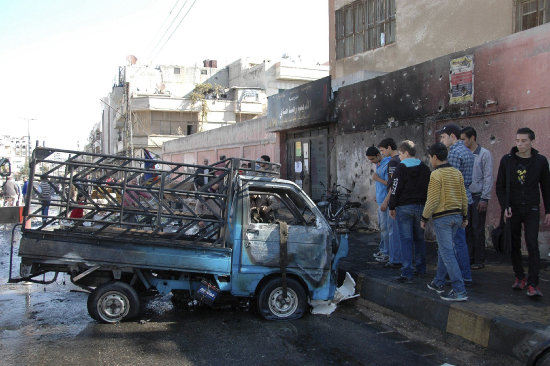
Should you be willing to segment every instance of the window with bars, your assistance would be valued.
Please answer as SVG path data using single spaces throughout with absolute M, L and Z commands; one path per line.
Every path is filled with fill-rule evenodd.
M 337 10 L 335 14 L 336 38 L 336 58 L 340 59 L 390 44 L 395 42 L 396 38 L 396 15 L 395 0 L 358 0 Z
M 516 11 L 516 30 L 517 32 L 535 27 L 541 25 L 550 21 L 550 0 L 517 0 Z

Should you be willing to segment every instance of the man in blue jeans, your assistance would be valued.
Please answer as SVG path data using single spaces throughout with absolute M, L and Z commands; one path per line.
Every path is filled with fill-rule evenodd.
M 428 185 L 430 177 L 430 169 L 421 161 L 415 158 L 416 150 L 413 141 L 405 140 L 400 145 L 398 149 L 401 162 L 395 170 L 393 180 L 389 206 L 391 218 L 398 221 L 401 244 L 401 257 L 402 261 L 401 275 L 395 281 L 402 283 L 411 283 L 414 275 L 413 260 L 415 264 L 416 274 L 421 275 L 426 274 L 426 249 L 424 239 L 424 231 L 420 225 L 422 212 L 426 201 Z
M 447 295 L 443 295 L 445 280 L 437 277 L 426 286 L 440 295 L 441 299 L 448 301 L 464 301 L 468 300 L 464 283 L 458 262 L 453 239 L 458 229 L 466 227 L 468 222 L 468 202 L 462 174 L 448 163 L 447 158 L 448 152 L 446 146 L 441 143 L 436 143 L 429 148 L 430 163 L 435 168 L 430 177 L 427 199 L 422 216 L 421 226 L 424 228 L 427 221 L 433 217 L 434 227 L 438 245 L 438 266 L 443 265 L 451 280 L 452 289 Z
M 400 161 L 399 155 L 395 141 L 391 138 L 384 138 L 378 145 L 378 147 L 382 156 L 391 158 L 390 159 L 387 166 L 388 173 L 387 192 L 386 198 L 380 206 L 380 210 L 386 213 L 391 193 L 392 179 L 394 172 Z M 393 268 L 397 268 L 401 267 L 401 246 L 399 236 L 398 224 L 396 220 L 390 219 L 388 221 L 389 256 L 389 260 L 385 265 L 385 267 Z
M 439 131 L 440 135 L 440 142 L 444 144 L 449 150 L 447 158 L 449 164 L 453 167 L 457 169 L 462 173 L 469 205 L 473 204 L 473 200 L 469 188 L 472 182 L 472 175 L 475 158 L 473 154 L 464 144 L 460 138 L 461 134 L 461 128 L 455 124 L 447 124 Z M 457 254 L 458 263 L 464 280 L 467 285 L 472 285 L 472 278 L 468 246 L 466 242 L 466 235 L 465 228 L 460 227 L 457 231 L 453 239 L 455 244 L 455 250 Z M 438 259 L 438 269 L 437 278 L 445 278 L 447 275 L 444 265 Z
M 376 172 L 372 174 L 375 181 L 376 197 L 376 201 L 378 208 L 378 216 L 381 240 L 379 247 L 379 252 L 375 254 L 376 261 L 383 263 L 389 262 L 389 230 L 388 226 L 389 222 L 388 212 L 380 210 L 380 207 L 384 201 L 387 192 L 388 170 L 388 163 L 391 158 L 382 156 L 379 150 L 375 146 L 370 146 L 366 152 L 367 159 L 376 166 Z

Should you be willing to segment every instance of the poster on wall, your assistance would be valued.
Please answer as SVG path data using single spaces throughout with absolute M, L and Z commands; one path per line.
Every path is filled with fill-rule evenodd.
M 301 157 L 302 153 L 302 146 L 300 141 L 296 141 L 295 146 L 295 156 L 297 157 Z
M 474 77 L 473 70 L 474 66 L 473 59 L 473 55 L 469 55 L 450 60 L 450 86 L 451 90 L 449 104 L 456 104 L 460 103 L 473 102 L 473 98 L 474 90 L 473 85 Z

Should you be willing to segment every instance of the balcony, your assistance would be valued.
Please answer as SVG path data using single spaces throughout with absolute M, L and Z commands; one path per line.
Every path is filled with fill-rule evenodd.
M 259 115 L 264 113 L 265 111 L 266 106 L 262 103 L 258 102 L 250 102 L 243 101 L 239 102 L 234 102 L 234 113 L 239 114 L 254 114 Z

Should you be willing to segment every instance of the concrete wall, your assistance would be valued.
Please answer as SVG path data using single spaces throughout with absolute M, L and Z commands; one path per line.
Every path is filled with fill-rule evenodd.
M 473 47 L 495 39 L 501 38 L 513 32 L 514 0 L 461 0 L 445 1 L 423 0 L 396 0 L 396 41 L 392 44 L 342 59 L 336 60 L 335 21 L 335 11 L 354 1 L 352 0 L 329 0 L 329 51 L 331 68 L 330 73 L 331 77 L 335 79 L 364 70 L 383 72 L 391 72 L 441 56 Z
M 351 200 L 361 202 L 364 224 L 371 228 L 377 228 L 378 223 L 377 214 L 377 204 L 375 200 L 375 181 L 371 178 L 376 169 L 375 164 L 370 163 L 365 155 L 366 147 L 376 145 L 384 138 L 391 137 L 398 143 L 403 140 L 408 139 L 417 143 L 417 156 L 430 166 L 426 157 L 424 140 L 426 134 L 423 123 L 412 123 L 412 124 L 394 128 L 366 131 L 348 134 L 340 134 L 335 137 L 335 147 L 331 152 L 335 161 L 337 179 L 336 183 L 352 190 Z
M 188 136 L 168 142 L 163 145 L 163 160 L 178 161 L 188 163 L 201 163 L 204 157 L 208 158 L 211 163 L 217 161 L 221 155 L 226 155 L 226 157 L 238 157 L 250 159 L 256 159 L 265 154 L 270 156 L 272 162 L 280 163 L 280 142 L 277 134 L 266 132 L 267 122 L 267 118 L 262 117 L 252 120 Z
M 290 89 L 304 84 L 310 81 L 322 78 L 328 76 L 328 68 L 324 66 L 303 63 L 299 60 L 286 59 L 276 62 L 269 60 L 257 60 L 249 58 L 244 58 L 234 62 L 226 67 L 229 71 L 229 87 L 256 87 L 264 89 L 268 97 L 278 93 L 282 89 Z
M 495 163 L 493 174 L 496 178 L 499 160 L 514 144 L 516 130 L 520 127 L 530 127 L 536 134 L 535 146 L 542 154 L 549 155 L 550 147 L 550 86 L 547 75 L 550 62 L 550 23 L 476 47 L 441 57 L 356 84 L 340 88 L 336 102 L 338 119 L 336 152 L 338 183 L 349 186 L 355 183 L 354 193 L 358 199 L 367 203 L 368 221 L 376 223 L 376 213 L 374 205 L 374 183 L 371 178 L 371 167 L 364 157 L 364 152 L 369 145 L 376 144 L 387 135 L 398 141 L 406 137 L 418 143 L 421 157 L 425 157 L 425 148 L 436 141 L 435 131 L 450 122 L 473 127 L 477 130 L 479 143 L 492 152 Z M 449 76 L 451 59 L 472 54 L 474 62 L 474 93 L 473 102 L 453 104 L 449 102 L 450 85 Z M 500 209 L 493 190 L 493 197 L 489 204 L 487 224 L 495 227 L 498 223 Z M 550 251 L 550 232 L 548 227 L 541 226 L 540 246 L 543 257 Z

